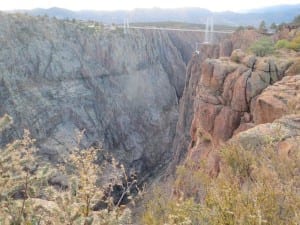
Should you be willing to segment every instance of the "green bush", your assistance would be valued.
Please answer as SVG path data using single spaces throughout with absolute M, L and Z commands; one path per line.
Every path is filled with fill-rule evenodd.
M 290 41 L 286 40 L 287 39 L 284 39 L 277 41 L 276 45 L 274 46 L 278 49 L 283 48 L 290 49 L 296 51 L 300 51 L 300 37 L 299 35 L 297 36 Z
M 277 49 L 284 48 L 288 48 L 289 44 L 289 41 L 285 39 L 281 39 L 283 40 L 280 40 L 276 42 L 275 46 Z
M 296 24 L 300 24 L 300 15 L 296 16 L 293 20 L 292 23 Z
M 300 51 L 300 35 L 297 36 L 293 39 L 292 40 L 289 45 L 288 48 L 296 51 Z
M 256 55 L 257 56 L 263 57 L 264 56 L 269 55 L 273 53 L 275 49 L 274 45 L 271 39 L 267 38 L 262 38 L 256 42 L 250 47 L 250 51 Z

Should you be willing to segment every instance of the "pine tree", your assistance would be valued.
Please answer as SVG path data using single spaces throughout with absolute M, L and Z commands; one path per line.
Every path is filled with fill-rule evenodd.
M 264 20 L 262 21 L 261 22 L 259 26 L 259 30 L 260 32 L 264 32 L 268 29 L 266 29 L 266 24 Z

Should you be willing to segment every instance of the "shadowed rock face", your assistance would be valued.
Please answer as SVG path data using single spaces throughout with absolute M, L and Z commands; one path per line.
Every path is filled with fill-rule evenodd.
M 184 91 L 186 63 L 194 49 L 195 41 L 203 38 L 201 34 L 190 33 L 185 35 L 174 32 L 150 31 L 131 31 L 125 35 L 122 29 L 106 30 L 102 27 L 96 29 L 85 24 L 44 18 L 36 18 L 23 15 L 12 15 L 0 14 L 0 115 L 7 113 L 13 117 L 14 121 L 13 127 L 2 134 L 1 139 L 2 143 L 21 137 L 23 128 L 29 129 L 33 137 L 37 139 L 37 143 L 44 157 L 52 161 L 60 160 L 68 150 L 72 149 L 76 143 L 74 130 L 86 129 L 83 145 L 98 145 L 102 146 L 125 164 L 126 168 L 131 169 L 143 174 L 150 174 L 171 160 L 172 146 L 178 115 L 178 102 Z
M 191 140 L 190 132 L 192 120 L 194 116 L 195 110 L 194 105 L 197 100 L 196 96 L 197 92 L 197 86 L 200 81 L 201 75 L 202 67 L 201 63 L 208 57 L 215 58 L 219 57 L 219 45 L 202 45 L 200 49 L 199 54 L 195 54 L 190 61 L 187 67 L 185 88 L 184 91 L 183 96 L 180 101 L 179 110 L 179 115 L 178 122 L 176 128 L 176 135 L 173 144 L 174 155 L 173 156 L 173 161 L 170 166 L 168 173 L 171 174 L 174 169 L 179 161 L 183 159 L 187 150 L 187 148 Z

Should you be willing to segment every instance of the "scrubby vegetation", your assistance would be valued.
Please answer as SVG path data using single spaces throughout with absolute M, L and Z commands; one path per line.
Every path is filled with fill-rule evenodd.
M 54 166 L 43 162 L 38 156 L 35 144 L 35 140 L 30 137 L 29 131 L 25 130 L 22 139 L 17 140 L 0 150 L 0 224 L 7 225 L 14 225 L 53 224 L 57 225 L 70 224 L 82 224 L 86 225 L 91 224 L 112 225 L 131 224 L 131 212 L 128 207 L 121 206 L 122 198 L 130 192 L 129 188 L 137 181 L 126 179 L 127 184 L 123 189 L 124 191 L 120 198 L 115 201 L 110 194 L 113 182 L 106 187 L 99 184 L 98 179 L 102 173 L 102 167 L 96 162 L 98 154 L 100 150 L 92 147 L 87 149 L 83 149 L 79 148 L 81 139 L 83 132 L 78 133 L 78 147 L 73 150 L 65 163 Z M 67 184 L 63 185 L 57 181 L 57 186 L 50 186 L 49 182 L 49 178 L 57 173 L 64 174 Z M 12 121 L 10 117 L 6 115 L 0 119 L 0 131 L 8 126 Z M 102 207 L 95 208 L 96 203 L 101 203 Z M 121 171 L 125 172 L 124 167 L 119 165 Z
M 275 49 L 274 44 L 270 38 L 268 38 L 264 37 L 254 43 L 250 46 L 250 51 L 256 55 L 262 57 L 268 55 L 273 54 Z
M 275 138 L 265 137 L 267 144 L 256 149 L 246 149 L 234 143 L 228 145 L 222 148 L 220 152 L 221 162 L 221 171 L 216 178 L 210 177 L 204 169 L 203 162 L 198 164 L 190 163 L 177 169 L 177 176 L 172 194 L 159 190 L 155 190 L 155 198 L 149 201 L 146 208 L 143 219 L 144 224 L 149 225 L 170 224 L 185 225 L 211 224 L 218 225 L 234 225 L 238 224 L 245 225 L 260 225 L 264 224 L 275 225 L 287 224 L 285 225 L 299 224 L 300 218 L 300 181 L 299 177 L 300 173 L 300 153 L 299 148 L 289 152 L 277 148 L 277 140 L 281 139 L 279 131 Z
M 296 36 L 296 37 L 289 41 L 290 40 L 284 39 L 278 40 L 276 44 L 275 45 L 276 48 L 279 49 L 283 48 L 290 49 L 296 51 L 300 51 L 300 34 Z
M 269 38 L 266 37 L 262 38 L 251 45 L 249 49 L 251 52 L 257 56 L 264 57 L 262 56 L 270 55 L 274 53 L 276 49 L 288 49 L 293 50 L 297 52 L 300 51 L 300 36 L 299 34 L 294 37 L 294 38 L 290 40 L 284 39 L 279 40 L 275 43 Z

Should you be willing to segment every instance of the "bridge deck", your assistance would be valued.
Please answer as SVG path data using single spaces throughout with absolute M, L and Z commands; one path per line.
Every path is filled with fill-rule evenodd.
M 205 33 L 206 31 L 205 29 L 189 29 L 175 28 L 159 27 L 145 27 L 133 26 L 129 26 L 131 27 L 126 27 L 126 29 L 135 29 L 152 30 L 160 30 L 173 31 L 190 32 L 201 32 Z M 234 30 L 214 30 L 212 31 L 208 31 L 210 33 L 226 33 L 230 34 L 234 32 Z

